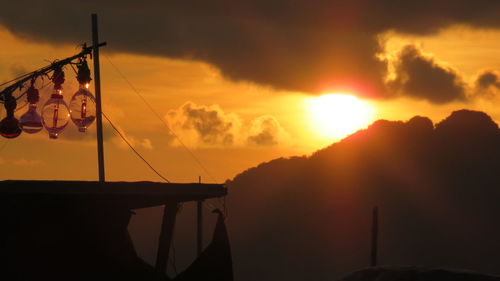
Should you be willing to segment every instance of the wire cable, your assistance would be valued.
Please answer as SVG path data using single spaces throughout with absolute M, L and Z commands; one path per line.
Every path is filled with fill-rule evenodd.
M 154 172 L 161 178 L 167 182 L 168 183 L 170 183 L 170 181 L 162 175 L 140 154 L 131 144 L 126 138 L 117 128 L 106 115 L 103 111 L 102 114 L 112 127 L 122 139 L 138 157 Z
M 175 132 L 168 125 L 165 119 L 159 114 L 154 109 L 150 104 L 140 93 L 134 86 L 111 60 L 106 54 L 102 54 L 119 75 L 129 86 L 144 103 L 149 109 L 162 123 L 173 136 L 178 140 L 181 145 L 191 156 L 196 162 L 201 169 L 216 183 L 218 182 L 205 167 L 195 154 L 189 149 Z
M 37 71 L 32 71 L 34 72 L 27 73 L 12 79 L 8 81 L 6 81 L 0 84 L 0 86 L 3 86 L 12 82 L 14 82 L 23 78 L 29 75 L 31 75 Z

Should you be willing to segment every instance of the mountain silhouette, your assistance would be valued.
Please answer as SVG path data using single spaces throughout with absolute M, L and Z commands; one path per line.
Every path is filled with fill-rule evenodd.
M 383 265 L 406 265 L 427 267 L 468 269 L 491 274 L 500 274 L 500 143 L 500 129 L 486 113 L 460 109 L 435 125 L 429 118 L 417 116 L 406 122 L 381 120 L 375 122 L 370 126 L 308 156 L 275 159 L 246 170 L 227 183 L 230 190 L 228 201 L 229 216 L 227 220 L 233 251 L 236 280 L 328 280 L 337 279 L 350 272 L 369 265 L 370 245 L 371 211 L 374 206 L 379 206 L 379 263 Z

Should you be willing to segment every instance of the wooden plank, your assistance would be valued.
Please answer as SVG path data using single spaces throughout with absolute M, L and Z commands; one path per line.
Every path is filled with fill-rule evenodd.
M 155 268 L 160 274 L 165 274 L 166 272 L 170 250 L 171 240 L 172 240 L 176 217 L 179 205 L 175 203 L 165 205 L 164 209 L 163 218 L 159 240 L 157 255 L 156 264 Z
M 132 209 L 163 205 L 169 202 L 179 202 L 196 201 L 225 196 L 228 190 L 222 185 L 217 184 L 181 183 L 132 182 L 112 182 L 100 183 L 96 181 L 0 181 L 0 195 L 14 197 L 19 200 L 23 199 L 31 199 L 36 200 L 41 198 L 57 200 L 71 200 L 118 201 Z
M 176 183 L 142 182 L 110 182 L 100 183 L 97 181 L 38 181 L 16 180 L 7 180 L 5 181 L 0 181 L 0 193 L 64 193 L 68 194 L 83 193 L 103 194 L 104 193 L 122 193 L 145 194 L 150 193 L 163 194 L 186 193 L 196 193 L 213 191 L 217 189 L 224 189 L 223 184 Z
M 203 249 L 203 201 L 201 201 L 203 200 L 197 201 L 197 254 L 199 257 Z

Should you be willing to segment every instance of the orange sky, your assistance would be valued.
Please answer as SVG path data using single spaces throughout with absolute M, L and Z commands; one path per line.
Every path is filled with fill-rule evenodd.
M 103 102 L 103 110 L 118 125 L 137 148 L 164 176 L 173 181 L 196 181 L 199 174 L 204 180 L 222 182 L 240 172 L 259 163 L 279 157 L 308 154 L 331 143 L 337 139 L 327 138 L 317 130 L 308 111 L 306 100 L 315 97 L 306 93 L 278 91 L 269 87 L 247 82 L 231 81 L 222 76 L 217 68 L 203 62 L 136 55 L 113 52 L 113 42 L 108 42 L 108 46 L 102 49 L 101 63 Z M 83 137 L 75 133 L 76 129 L 71 123 L 60 140 L 49 140 L 45 131 L 35 135 L 23 134 L 17 138 L 9 141 L 0 153 L 0 179 L 62 179 L 92 180 L 97 178 L 95 143 L 91 135 Z M 410 36 L 390 32 L 380 35 L 386 42 L 386 53 L 388 58 L 409 43 L 418 44 L 426 56 L 432 56 L 437 61 L 454 69 L 463 76 L 470 85 L 480 71 L 486 69 L 500 70 L 500 31 L 480 30 L 454 26 L 432 36 Z M 183 129 L 181 125 L 175 125 L 176 117 L 169 116 L 172 128 L 204 165 L 210 175 L 200 168 L 187 151 L 175 141 L 159 120 L 153 115 L 111 65 L 109 59 L 114 63 L 160 115 L 172 114 L 188 103 L 193 110 L 208 110 L 216 112 L 221 119 L 233 125 L 229 132 L 235 137 L 231 145 L 215 139 L 212 143 L 200 143 L 193 131 Z M 0 26 L 0 40 L 3 44 L 0 50 L 0 81 L 9 80 L 18 74 L 44 66 L 50 61 L 67 57 L 78 52 L 77 41 L 73 46 L 61 45 L 55 46 L 24 40 Z M 406 98 L 386 100 L 367 100 L 375 109 L 375 119 L 407 120 L 415 115 L 427 116 L 436 122 L 442 120 L 454 110 L 466 108 L 484 111 L 500 124 L 499 95 L 493 97 L 479 98 L 471 102 L 454 102 L 438 105 Z M 107 180 L 161 180 L 148 169 L 108 128 L 105 146 Z M 263 125 L 266 119 L 277 127 L 276 143 L 259 145 L 249 142 L 248 138 Z M 66 69 L 65 97 L 67 101 L 76 89 L 76 82 L 70 69 Z M 0 139 L 0 148 L 8 140 Z M 2 107 L 0 117 L 5 114 Z

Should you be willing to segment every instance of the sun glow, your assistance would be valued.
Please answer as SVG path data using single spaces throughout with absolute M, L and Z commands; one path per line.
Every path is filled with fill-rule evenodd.
M 310 121 L 312 125 L 315 129 L 322 137 L 332 139 L 340 139 L 352 133 L 369 125 L 374 120 L 374 108 L 366 102 L 359 99 L 354 96 L 345 94 L 326 94 L 316 98 L 311 98 L 308 102 Z

